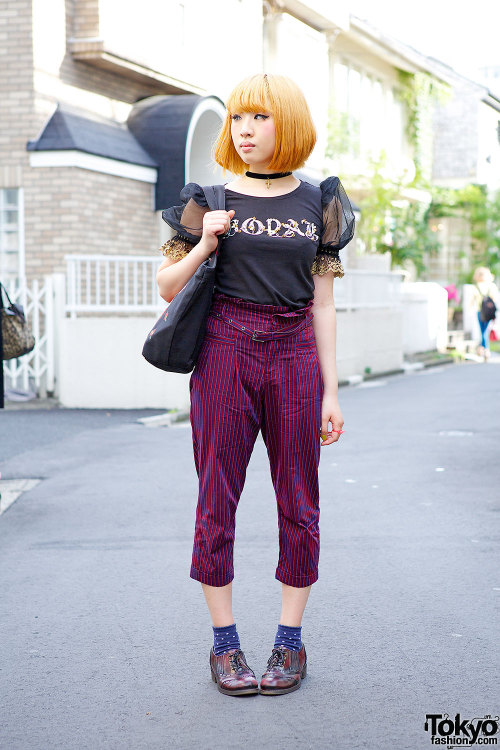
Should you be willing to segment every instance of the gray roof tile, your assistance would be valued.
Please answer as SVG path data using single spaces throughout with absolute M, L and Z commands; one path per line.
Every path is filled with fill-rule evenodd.
M 150 167 L 159 166 L 140 144 L 125 125 L 64 104 L 59 104 L 56 110 L 44 128 L 38 139 L 28 142 L 27 150 L 32 151 L 75 150 L 138 165 Z

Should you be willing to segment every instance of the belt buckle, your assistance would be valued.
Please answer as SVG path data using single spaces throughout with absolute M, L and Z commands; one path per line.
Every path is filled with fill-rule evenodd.
M 264 342 L 266 340 L 257 338 L 257 335 L 260 334 L 264 334 L 267 332 L 263 331 L 254 331 L 252 336 L 252 340 Z

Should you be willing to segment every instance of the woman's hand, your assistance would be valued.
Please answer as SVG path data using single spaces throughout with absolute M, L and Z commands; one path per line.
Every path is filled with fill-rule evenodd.
M 322 401 L 321 424 L 321 437 L 322 441 L 321 446 L 326 446 L 338 441 L 340 437 L 340 433 L 334 430 L 342 430 L 344 422 L 338 399 L 331 396 L 324 396 Z M 332 425 L 330 432 L 327 428 L 330 421 Z
M 203 219 L 203 227 L 202 240 L 205 247 L 212 252 L 216 248 L 218 241 L 218 235 L 224 234 L 229 231 L 231 219 L 234 217 L 235 211 L 216 210 L 205 213 Z

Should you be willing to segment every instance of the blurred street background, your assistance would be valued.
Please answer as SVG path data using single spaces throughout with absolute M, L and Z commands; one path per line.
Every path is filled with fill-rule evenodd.
M 318 0 L 151 0 L 129 4 L 111 0 L 7 0 L 0 4 L 0 278 L 3 307 L 22 306 L 36 342 L 32 352 L 4 360 L 0 399 L 0 748 L 7 750 L 133 750 L 231 747 L 400 750 L 431 747 L 424 725 L 427 713 L 466 717 L 498 716 L 498 571 L 500 278 L 500 7 L 486 0 L 461 8 L 447 0 L 405 8 L 393 0 L 353 0 L 339 5 Z M 162 209 L 178 204 L 185 183 L 220 184 L 233 179 L 210 161 L 211 146 L 225 117 L 225 98 L 240 79 L 259 71 L 287 74 L 303 89 L 318 130 L 318 144 L 297 177 L 318 186 L 327 175 L 339 175 L 356 213 L 356 236 L 340 253 L 346 276 L 334 281 L 340 399 L 346 423 L 340 443 L 321 450 L 322 544 L 320 579 L 313 589 L 303 625 L 310 666 L 303 689 L 281 700 L 227 700 L 214 689 L 208 669 L 211 629 L 200 587 L 188 577 L 197 491 L 189 419 L 189 376 L 157 371 L 140 354 L 147 334 L 165 307 L 154 280 L 170 230 L 161 218 Z M 264 668 L 278 612 L 279 584 L 273 579 L 277 548 L 275 508 L 265 448 L 259 435 L 237 516 L 235 607 L 243 649 L 257 674 Z M 481 305 L 487 295 L 497 303 L 497 318 L 481 322 Z

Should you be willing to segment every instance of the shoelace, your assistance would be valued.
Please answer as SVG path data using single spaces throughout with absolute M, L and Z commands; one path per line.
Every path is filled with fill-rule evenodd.
M 269 658 L 267 666 L 269 670 L 270 668 L 277 666 L 283 666 L 285 661 L 285 654 L 283 650 L 279 648 L 273 648 L 271 657 Z
M 229 660 L 231 668 L 236 672 L 243 667 L 241 659 L 241 654 L 239 650 L 235 652 L 228 655 Z

